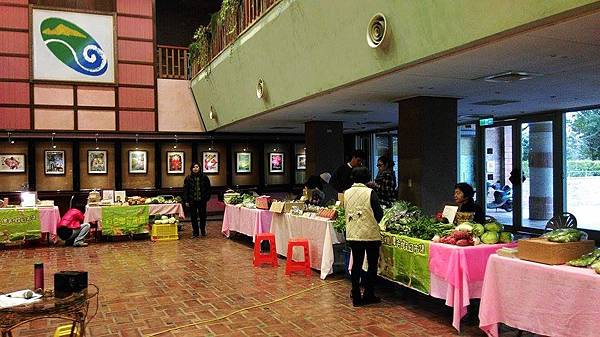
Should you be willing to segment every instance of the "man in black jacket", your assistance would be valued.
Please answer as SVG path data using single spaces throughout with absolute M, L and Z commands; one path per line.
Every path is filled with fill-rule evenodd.
M 334 171 L 330 181 L 330 185 L 339 193 L 342 193 L 346 190 L 352 186 L 353 182 L 350 177 L 353 168 L 361 166 L 363 161 L 365 157 L 365 153 L 361 150 L 356 150 L 352 152 L 352 156 L 351 161 L 339 167 Z
M 206 223 L 207 203 L 211 196 L 211 184 L 209 178 L 204 174 L 201 171 L 199 163 L 192 163 L 191 174 L 185 178 L 184 185 L 184 200 L 186 207 L 189 207 L 193 233 L 192 238 L 198 238 L 201 231 L 202 236 L 206 236 Z M 200 223 L 198 223 L 198 215 L 200 218 Z

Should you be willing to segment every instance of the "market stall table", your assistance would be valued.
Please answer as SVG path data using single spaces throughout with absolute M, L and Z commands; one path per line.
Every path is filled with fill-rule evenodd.
M 272 213 L 267 210 L 246 208 L 239 205 L 232 205 L 226 204 L 225 209 L 222 228 L 222 232 L 225 236 L 229 237 L 231 231 L 233 231 L 252 237 L 254 242 L 255 234 L 269 232 L 271 228 Z
M 480 327 L 489 336 L 498 337 L 498 323 L 504 323 L 512 327 L 531 332 L 539 335 L 569 337 L 590 337 L 600 335 L 600 324 L 598 320 L 600 313 L 600 276 L 591 269 L 571 267 L 564 265 L 552 266 L 492 254 L 488 262 L 483 285 L 479 315 Z
M 172 214 L 176 215 L 181 219 L 185 219 L 185 214 L 182 205 L 179 203 L 173 203 L 169 204 L 148 204 L 149 208 L 148 215 L 165 215 Z M 136 207 L 134 206 L 86 206 L 86 209 L 84 217 L 84 222 L 87 223 L 98 222 L 98 229 L 101 230 L 102 228 L 102 211 L 103 207 Z
M 42 234 L 48 235 L 48 239 L 52 241 L 56 241 L 57 227 L 61 219 L 58 206 L 54 206 L 50 207 L 23 208 L 0 208 L 0 218 L 3 218 L 2 214 L 6 213 L 12 210 L 27 210 L 35 212 L 39 212 L 39 229 Z
M 276 246 L 278 255 L 287 256 L 287 247 L 288 241 L 292 238 L 301 238 L 309 240 L 310 258 L 310 264 L 313 269 L 320 270 L 320 275 L 321 279 L 325 279 L 327 275 L 333 273 L 334 255 L 333 244 L 344 243 L 344 238 L 342 234 L 336 232 L 333 226 L 334 221 L 319 217 L 311 218 L 289 214 L 279 214 L 275 213 L 272 218 L 271 229 L 275 236 Z M 303 256 L 299 250 L 294 252 L 294 259 L 302 260 Z

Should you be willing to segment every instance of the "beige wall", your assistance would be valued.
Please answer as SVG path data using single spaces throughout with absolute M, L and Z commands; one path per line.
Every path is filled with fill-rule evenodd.
M 0 142 L 0 154 L 25 154 L 25 172 L 21 173 L 0 173 L 0 191 L 6 192 L 9 191 L 17 191 L 21 190 L 24 184 L 28 183 L 28 163 L 27 163 L 29 155 L 28 150 L 28 145 L 24 142 L 15 142 L 15 144 L 11 144 L 8 142 Z
M 133 143 L 123 143 L 121 148 L 122 172 L 122 189 L 129 189 L 155 188 L 155 148 L 154 143 L 141 143 L 137 144 L 138 150 L 143 150 L 147 151 L 147 174 L 137 173 L 129 173 L 129 151 L 135 151 L 136 143 L 132 142 Z
M 174 143 L 167 143 L 161 145 L 161 182 L 162 188 L 179 188 L 183 187 L 184 180 L 186 175 L 190 174 L 190 170 L 192 159 L 192 148 L 191 144 L 177 144 L 177 149 L 173 149 Z M 167 152 L 172 151 L 184 151 L 184 164 L 183 162 L 184 174 L 167 174 L 167 165 L 168 167 L 167 158 Z
M 260 181 L 259 174 L 263 174 L 259 170 L 259 153 L 257 145 L 249 144 L 233 144 L 231 156 L 232 156 L 232 185 L 258 185 Z M 247 153 L 248 152 L 252 153 L 252 173 L 244 173 L 240 174 L 236 173 L 236 153 L 244 151 L 245 148 Z
M 79 157 L 80 173 L 80 189 L 115 189 L 115 148 L 114 143 L 108 143 L 98 142 L 98 150 L 103 150 L 107 151 L 107 174 L 88 174 L 88 150 L 95 150 L 96 144 L 94 143 L 80 143 Z
M 199 144 L 198 147 L 198 156 L 197 160 L 202 166 L 203 156 L 203 152 L 210 151 L 219 153 L 219 173 L 217 174 L 211 173 L 207 174 L 211 182 L 212 186 L 227 186 L 227 174 L 228 170 L 227 161 L 227 148 L 225 144 Z M 235 160 L 233 163 L 235 164 Z
M 196 105 L 189 87 L 189 81 L 164 79 L 157 79 L 158 108 L 158 117 L 159 131 L 205 132 L 200 119 L 198 111 L 197 113 Z
M 38 143 L 35 150 L 36 154 L 36 191 L 69 191 L 73 190 L 73 150 L 72 143 L 68 142 L 55 142 L 56 148 L 52 148 L 51 142 L 46 142 L 42 143 Z M 65 151 L 65 174 L 61 175 L 45 175 L 45 151 Z

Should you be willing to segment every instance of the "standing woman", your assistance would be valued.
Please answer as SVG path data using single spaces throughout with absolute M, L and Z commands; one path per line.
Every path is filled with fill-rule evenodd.
M 202 236 L 206 236 L 206 213 L 207 203 L 211 196 L 211 184 L 209 178 L 201 172 L 200 164 L 196 162 L 193 162 L 191 168 L 191 174 L 185 178 L 184 185 L 184 200 L 185 204 L 190 210 L 190 214 L 193 231 L 192 239 L 199 237 L 199 228 Z M 200 218 L 200 225 L 198 222 L 198 215 Z
M 346 221 L 346 239 L 351 249 L 353 260 L 351 273 L 352 285 L 352 296 L 353 306 L 360 306 L 366 304 L 381 302 L 379 298 L 375 296 L 374 288 L 377 277 L 377 271 L 381 241 L 380 229 L 378 224 L 383 216 L 383 211 L 379 203 L 377 195 L 373 190 L 365 185 L 370 179 L 370 173 L 366 167 L 354 167 L 351 174 L 354 184 L 344 192 L 344 202 Z M 368 268 L 365 278 L 361 281 L 365 289 L 362 297 L 360 289 L 362 266 L 366 252 Z

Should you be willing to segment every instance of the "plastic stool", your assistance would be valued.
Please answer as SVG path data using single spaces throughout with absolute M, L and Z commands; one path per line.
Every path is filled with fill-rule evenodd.
M 54 334 L 53 337 L 58 337 L 71 336 L 71 332 L 73 325 L 69 324 L 70 325 L 66 325 L 60 326 L 56 329 Z M 78 337 L 80 336 L 79 331 L 79 327 L 75 325 L 73 336 Z
M 268 263 L 276 267 L 278 266 L 278 261 L 276 252 L 275 237 L 273 233 L 259 233 L 261 234 L 256 234 L 255 238 L 254 247 L 253 266 L 256 267 L 263 263 Z M 265 254 L 261 254 L 261 242 L 264 240 L 268 241 L 270 248 L 269 253 Z
M 287 259 L 286 264 L 285 275 L 289 276 L 294 271 L 304 271 L 306 276 L 310 276 L 311 271 L 310 266 L 309 243 L 307 239 L 291 239 L 288 241 L 287 254 Z M 303 247 L 304 253 L 304 261 L 293 261 L 293 247 Z

